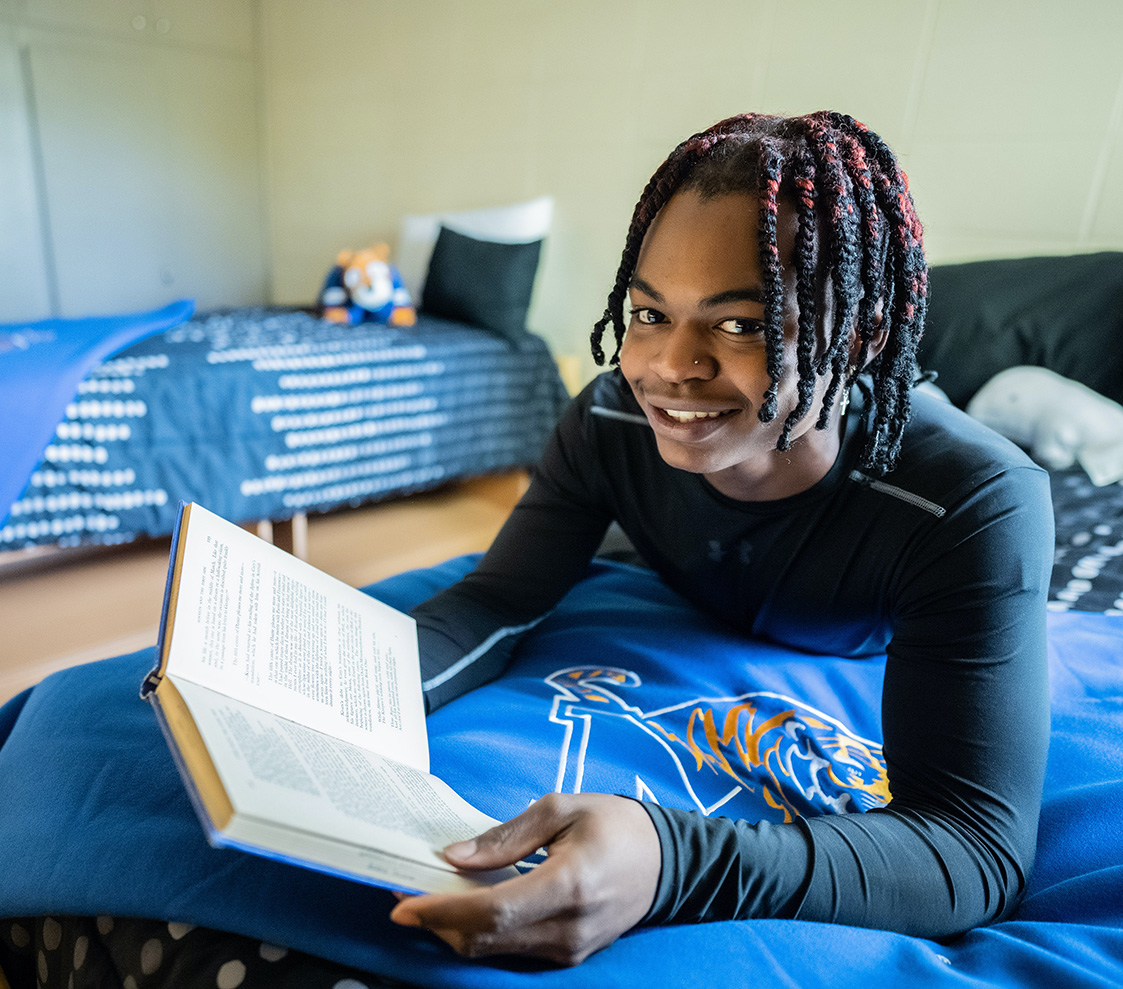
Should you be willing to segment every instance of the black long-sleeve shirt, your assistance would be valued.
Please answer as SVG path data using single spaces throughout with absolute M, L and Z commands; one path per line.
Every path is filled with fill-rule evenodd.
M 945 403 L 917 394 L 899 463 L 886 477 L 874 478 L 856 467 L 866 425 L 860 386 L 856 388 L 838 459 L 826 476 L 804 493 L 765 503 L 728 499 L 698 476 L 668 466 L 619 372 L 600 376 L 573 402 L 513 515 L 473 574 L 416 609 L 426 696 L 431 709 L 503 672 L 519 634 L 546 614 L 582 576 L 612 519 L 618 521 L 637 549 L 673 589 L 743 633 L 838 657 L 887 653 L 882 708 L 884 748 L 892 802 L 863 814 L 826 815 L 783 825 L 735 821 L 644 804 L 660 836 L 663 869 L 648 923 L 789 916 L 883 928 L 928 937 L 950 936 L 1006 915 L 1018 901 L 1032 864 L 1048 737 L 1048 706 L 1044 619 L 1053 543 L 1048 477 L 1015 447 Z

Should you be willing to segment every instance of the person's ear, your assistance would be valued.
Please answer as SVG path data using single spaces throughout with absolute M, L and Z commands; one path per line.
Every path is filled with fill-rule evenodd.
M 856 370 L 862 371 L 867 366 L 879 355 L 886 345 L 888 336 L 888 328 L 885 323 L 883 314 L 884 306 L 884 298 L 879 298 L 874 308 L 873 319 L 873 334 L 870 340 L 866 354 L 864 367 Z M 850 351 L 851 364 L 856 364 L 861 346 L 856 328 L 851 334 Z

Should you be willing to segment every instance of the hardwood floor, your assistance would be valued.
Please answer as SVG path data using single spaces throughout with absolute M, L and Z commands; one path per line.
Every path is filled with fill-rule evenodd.
M 0 571 L 0 703 L 57 669 L 140 649 L 155 643 L 168 562 L 168 539 L 123 547 L 8 563 Z M 486 549 L 527 484 L 522 472 L 476 479 L 437 491 L 373 506 L 308 519 L 308 559 L 312 564 L 350 584 L 360 586 L 409 569 L 426 566 L 457 555 Z

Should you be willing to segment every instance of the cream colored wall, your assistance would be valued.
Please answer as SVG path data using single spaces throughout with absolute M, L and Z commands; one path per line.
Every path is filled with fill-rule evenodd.
M 180 297 L 194 297 L 201 308 L 265 302 L 268 295 L 263 190 L 258 132 L 261 121 L 254 0 L 0 0 L 0 321 L 122 312 L 161 305 Z
M 896 148 L 910 174 L 933 261 L 1123 247 L 1123 3 L 1114 0 L 694 0 L 289 0 L 261 0 L 270 240 L 277 301 L 309 300 L 336 249 L 394 237 L 402 213 L 492 206 L 545 193 L 557 197 L 555 229 L 547 244 L 530 322 L 561 352 L 584 352 L 586 330 L 603 309 L 632 207 L 650 172 L 677 140 L 722 117 L 748 108 L 795 113 L 831 105 L 864 119 Z

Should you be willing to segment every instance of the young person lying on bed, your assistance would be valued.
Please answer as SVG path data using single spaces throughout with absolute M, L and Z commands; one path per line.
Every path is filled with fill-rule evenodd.
M 574 964 L 636 925 L 746 918 L 796 918 L 882 928 L 925 937 L 949 937 L 1008 915 L 1024 889 L 1033 858 L 1048 736 L 1044 609 L 1053 549 L 1048 479 L 1024 454 L 949 405 L 910 391 L 919 374 L 914 357 L 927 303 L 922 233 L 904 175 L 884 141 L 848 116 L 824 112 L 790 119 L 745 115 L 724 121 L 680 144 L 654 174 L 636 208 L 608 308 L 592 334 L 594 355 L 603 364 L 602 333 L 613 325 L 619 369 L 598 377 L 572 404 L 521 502 L 474 573 L 417 609 L 426 695 L 431 710 L 504 671 L 519 633 L 533 625 L 579 580 L 613 519 L 666 582 L 705 611 L 744 632 L 815 652 L 856 657 L 887 652 L 883 697 L 884 749 L 892 801 L 882 809 L 773 824 L 712 818 L 609 795 L 550 795 L 510 822 L 445 853 L 466 869 L 511 863 L 545 845 L 551 854 L 537 870 L 504 884 L 464 895 L 403 898 L 391 919 L 429 928 L 465 955 L 518 952 Z

